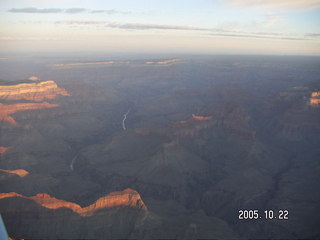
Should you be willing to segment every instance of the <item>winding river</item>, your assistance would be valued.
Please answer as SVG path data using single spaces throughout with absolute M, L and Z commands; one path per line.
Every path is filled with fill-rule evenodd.
M 74 158 L 72 160 L 70 164 L 70 170 L 73 171 L 74 169 L 74 165 L 75 161 L 77 158 L 79 154 L 76 154 Z
M 122 126 L 123 130 L 126 130 L 125 121 L 127 117 L 128 113 L 129 115 L 130 110 L 130 108 L 124 115 L 124 117 L 122 121 Z

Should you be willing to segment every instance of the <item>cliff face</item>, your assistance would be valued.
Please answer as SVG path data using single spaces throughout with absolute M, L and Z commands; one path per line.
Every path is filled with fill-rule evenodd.
M 98 199 L 95 203 L 90 205 L 87 207 L 83 208 L 79 214 L 83 216 L 89 216 L 93 214 L 96 210 L 105 208 L 110 207 L 115 207 L 124 206 L 136 208 L 143 210 L 147 210 L 147 208 L 140 196 L 139 193 L 134 190 L 130 189 L 124 189 L 126 190 L 111 193 L 103 197 Z
M 42 109 L 59 107 L 59 105 L 57 104 L 52 104 L 45 102 L 41 102 L 43 103 L 21 103 L 5 105 L 4 104 L 0 104 L 0 121 L 4 121 L 16 126 L 18 125 L 14 118 L 11 116 L 10 115 L 20 111 L 33 110 L 38 109 Z
M 37 83 L 26 83 L 14 85 L 10 85 L 0 86 L 0 99 L 11 100 L 20 100 L 22 99 L 36 101 L 41 101 L 45 99 L 45 98 L 50 99 L 54 99 L 57 95 L 70 96 L 70 95 L 65 89 L 61 88 L 60 89 L 54 81 L 50 80 L 49 81 L 45 81 Z
M 0 171 L 9 173 L 18 175 L 18 176 L 22 178 L 23 177 L 24 177 L 29 174 L 29 172 L 23 169 L 10 170 L 0 169 Z
M 118 192 L 113 192 L 99 199 L 94 203 L 86 207 L 82 207 L 78 204 L 58 199 L 51 196 L 45 193 L 40 193 L 36 195 L 31 197 L 27 197 L 14 192 L 10 193 L 0 193 L 0 199 L 7 198 L 18 197 L 35 201 L 43 207 L 50 209 L 67 208 L 71 209 L 73 212 L 77 213 L 81 216 L 91 216 L 95 211 L 106 208 L 115 207 L 119 207 L 123 206 L 141 209 L 142 210 L 148 210 L 137 191 L 130 189 L 126 189 Z

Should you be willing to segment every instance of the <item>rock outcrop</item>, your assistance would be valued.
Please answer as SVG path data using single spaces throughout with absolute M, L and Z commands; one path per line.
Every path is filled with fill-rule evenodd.
M 45 99 L 45 98 L 50 99 L 54 99 L 57 95 L 70 96 L 70 95 L 65 89 L 58 87 L 58 86 L 54 81 L 50 80 L 47 80 L 49 81 L 45 81 L 36 83 L 25 83 L 14 85 L 4 85 L 0 86 L 0 99 L 9 100 L 20 100 L 22 99 L 36 101 L 41 101 Z
M 139 193 L 134 190 L 128 188 L 122 191 L 117 192 L 113 192 L 105 196 L 100 198 L 94 203 L 86 207 L 82 207 L 78 204 L 66 201 L 52 197 L 48 194 L 44 193 L 40 193 L 34 196 L 30 197 L 24 196 L 20 194 L 14 192 L 8 193 L 0 193 L 0 199 L 7 198 L 18 197 L 35 201 L 43 207 L 50 209 L 67 208 L 71 209 L 73 212 L 77 213 L 81 216 L 85 217 L 86 216 L 91 216 L 95 211 L 106 208 L 115 207 L 123 207 L 121 206 L 136 208 L 143 210 L 147 210 L 147 208 L 140 196 Z
M 186 137 L 192 137 L 196 136 L 201 132 L 206 129 L 213 127 L 215 123 L 214 121 L 210 121 L 208 120 L 212 120 L 213 117 L 195 116 L 197 115 L 192 114 L 192 117 L 186 120 L 183 120 L 176 123 L 171 124 L 170 127 L 171 128 L 170 133 L 173 133 L 174 136 L 183 138 Z
M 8 147 L 0 146 L 0 155 L 5 153 L 10 147 Z M 0 117 L 1 119 L 1 115 Z
M 198 120 L 203 121 L 210 120 L 214 117 L 210 116 L 206 116 L 208 117 L 202 116 L 198 116 L 194 114 L 192 114 L 192 118 Z
M 0 169 L 0 171 L 8 173 L 17 175 L 22 178 L 29 174 L 29 172 L 23 169 L 10 170 Z
M 320 106 L 320 92 L 313 92 L 312 91 L 311 96 L 309 100 L 309 105 L 315 107 Z
M 59 107 L 59 105 L 57 104 L 52 104 L 45 102 L 41 102 L 43 103 L 21 103 L 5 105 L 0 103 L 0 121 L 4 121 L 9 123 L 15 126 L 19 125 L 18 124 L 14 118 L 11 115 L 17 112 L 22 111 L 30 110 L 43 109 Z

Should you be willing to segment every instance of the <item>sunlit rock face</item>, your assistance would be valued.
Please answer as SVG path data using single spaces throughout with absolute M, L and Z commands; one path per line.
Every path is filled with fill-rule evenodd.
M 15 113 L 20 111 L 33 110 L 40 109 L 55 108 L 59 106 L 58 104 L 52 104 L 45 102 L 41 102 L 43 103 L 21 103 L 5 105 L 6 104 L 0 104 L 0 121 L 4 121 L 12 125 L 17 126 L 18 124 L 14 118 L 11 115 Z
M 8 173 L 17 175 L 22 178 L 29 174 L 29 172 L 23 169 L 10 170 L 0 169 L 0 171 Z
M 90 205 L 90 206 L 83 208 L 79 214 L 83 216 L 88 216 L 92 215 L 92 213 L 99 209 L 102 209 L 108 207 L 113 207 L 124 206 L 136 208 L 143 210 L 147 210 L 147 208 L 140 196 L 139 193 L 134 190 L 130 189 L 125 189 L 125 190 L 117 192 L 113 192 L 109 194 L 104 197 L 98 199 L 95 203 Z
M 320 104 L 320 92 L 313 92 L 312 91 L 311 96 L 309 100 L 309 105 L 315 107 L 319 106 Z
M 208 120 L 212 120 L 214 118 L 211 116 L 206 117 L 204 116 L 198 116 L 192 113 L 192 117 L 186 120 L 183 120 L 176 123 L 171 124 L 171 130 L 170 132 L 179 137 L 185 137 L 190 136 L 188 137 L 193 137 L 197 136 L 200 132 L 206 129 L 210 128 L 214 126 L 215 122 Z
M 9 147 L 0 146 L 0 155 L 4 154 L 9 148 Z M 1 106 L 1 105 L 0 104 L 0 106 Z M 0 118 L 1 118 L 1 117 L 0 116 Z
M 316 99 L 312 98 L 310 100 L 310 105 L 313 106 L 319 106 L 320 104 L 320 99 Z
M 11 100 L 20 100 L 22 99 L 36 101 L 41 101 L 45 99 L 45 98 L 50 99 L 54 99 L 58 95 L 66 96 L 70 96 L 70 95 L 65 89 L 58 87 L 58 86 L 54 81 L 50 80 L 47 81 L 46 81 L 35 83 L 25 83 L 14 85 L 6 85 L 0 86 L 0 99 Z
M 198 116 L 194 114 L 192 114 L 192 118 L 197 120 L 204 121 L 209 120 L 213 118 L 212 116 L 206 116 L 208 117 L 204 116 Z
M 320 97 L 320 92 L 312 92 L 311 95 L 311 97 Z
M 73 212 L 77 213 L 81 216 L 91 216 L 95 211 L 106 208 L 117 207 L 130 207 L 139 209 L 143 210 L 147 210 L 147 208 L 140 196 L 139 193 L 134 190 L 130 189 L 126 189 L 118 192 L 113 192 L 105 196 L 100 198 L 94 203 L 86 207 L 82 207 L 78 204 L 66 201 L 52 197 L 48 194 L 44 193 L 40 193 L 34 196 L 30 197 L 24 196 L 20 194 L 14 192 L 8 193 L 0 193 L 0 199 L 16 197 L 20 198 L 29 199 L 34 201 L 39 204 L 43 207 L 50 209 L 67 208 L 71 209 Z

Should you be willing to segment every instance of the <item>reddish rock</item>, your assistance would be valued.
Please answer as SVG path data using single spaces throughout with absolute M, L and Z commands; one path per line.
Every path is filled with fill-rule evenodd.
M 320 106 L 320 92 L 313 92 L 312 91 L 311 96 L 309 100 L 309 105 L 315 107 Z
M 100 198 L 94 203 L 86 207 L 82 207 L 78 204 L 58 199 L 51 196 L 45 193 L 40 193 L 35 196 L 28 197 L 18 194 L 14 192 L 8 193 L 0 193 L 0 199 L 6 198 L 17 197 L 33 200 L 42 206 L 46 208 L 53 209 L 64 208 L 68 208 L 82 216 L 91 216 L 95 211 L 106 208 L 115 207 L 121 207 L 121 206 L 137 208 L 143 210 L 148 210 L 144 203 L 139 194 L 139 193 L 134 190 L 130 189 L 124 189 L 126 190 L 111 193 L 105 196 Z
M 10 170 L 0 169 L 0 171 L 9 173 L 18 175 L 18 176 L 22 178 L 29 174 L 29 172 L 23 169 Z
M 16 126 L 17 125 L 18 125 L 14 118 L 10 116 L 10 115 L 20 111 L 33 110 L 38 109 L 42 109 L 59 107 L 59 105 L 57 104 L 52 104 L 45 102 L 41 102 L 43 103 L 21 103 L 5 105 L 4 104 L 0 104 L 0 121 L 4 121 Z
M 4 154 L 10 147 L 6 147 L 0 146 L 0 155 Z M 1 116 L 0 114 L 0 118 L 1 120 Z M 1 104 L 0 106 L 1 108 Z
M 192 118 L 198 120 L 203 121 L 210 120 L 214 117 L 210 116 L 206 116 L 208 117 L 202 116 L 198 116 L 194 114 L 192 114 Z
M 14 85 L 6 85 L 0 86 L 0 99 L 11 100 L 19 100 L 23 99 L 27 100 L 40 101 L 44 100 L 45 98 L 50 99 L 56 98 L 57 95 L 70 96 L 70 95 L 65 89 L 58 87 L 58 86 L 54 81 L 50 80 L 49 81 L 45 81 L 37 83 L 25 83 Z

